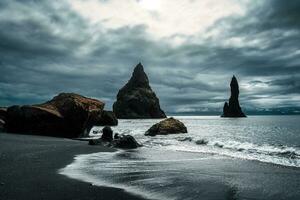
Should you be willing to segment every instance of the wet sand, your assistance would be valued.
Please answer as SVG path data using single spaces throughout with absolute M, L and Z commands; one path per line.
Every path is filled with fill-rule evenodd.
M 114 199 L 118 200 L 127 199 L 137 200 L 142 198 L 128 193 L 123 190 L 115 188 L 93 186 L 92 184 L 68 178 L 65 176 L 58 174 L 58 170 L 64 167 L 72 162 L 75 155 L 80 154 L 87 154 L 89 153 L 115 151 L 113 149 L 96 146 L 90 146 L 85 142 L 66 139 L 37 136 L 9 134 L 0 133 L 0 199 L 5 200 L 28 199 L 32 200 L 37 199 L 52 199 L 70 199 L 74 200 L 79 199 Z

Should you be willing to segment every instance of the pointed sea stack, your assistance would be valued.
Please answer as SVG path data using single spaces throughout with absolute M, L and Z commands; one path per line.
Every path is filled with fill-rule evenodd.
M 239 86 L 237 80 L 235 76 L 233 76 L 230 84 L 231 90 L 231 96 L 229 100 L 229 103 L 225 102 L 223 109 L 223 113 L 221 117 L 246 117 L 246 116 L 242 111 L 241 107 L 240 107 L 238 98 L 239 96 Z
M 135 68 L 131 78 L 128 82 L 124 87 L 120 89 L 117 95 L 117 100 L 113 106 L 113 110 L 117 117 L 123 119 L 136 119 L 157 118 L 166 118 L 164 111 L 162 111 L 160 107 L 159 100 L 156 95 L 152 90 L 149 84 L 149 81 L 141 63 L 139 63 Z

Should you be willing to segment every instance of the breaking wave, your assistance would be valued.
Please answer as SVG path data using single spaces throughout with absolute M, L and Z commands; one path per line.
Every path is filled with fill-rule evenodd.
M 300 167 L 300 151 L 299 147 L 291 147 L 283 145 L 257 144 L 247 142 L 231 141 L 233 140 L 225 141 L 214 140 L 202 139 L 192 139 L 191 137 L 181 138 L 176 140 L 184 144 L 176 145 L 172 144 L 168 145 L 160 145 L 165 146 L 169 149 L 180 151 L 196 152 L 203 153 L 207 153 L 223 155 L 235 158 L 239 158 L 243 159 L 254 160 L 286 166 L 295 167 Z

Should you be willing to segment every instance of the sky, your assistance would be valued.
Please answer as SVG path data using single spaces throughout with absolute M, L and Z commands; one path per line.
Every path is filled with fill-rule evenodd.
M 300 113 L 300 1 L 294 0 L 287 1 L 277 0 L 48 0 L 0 0 L 0 106 L 7 106 L 18 104 L 32 104 L 44 102 L 61 92 L 73 92 L 105 101 L 107 110 L 111 110 L 118 91 L 129 79 L 135 66 L 141 61 L 150 80 L 151 86 L 159 98 L 162 109 L 169 114 L 221 114 L 224 103 L 230 96 L 229 84 L 232 76 L 236 76 L 240 85 L 240 104 L 247 113 Z

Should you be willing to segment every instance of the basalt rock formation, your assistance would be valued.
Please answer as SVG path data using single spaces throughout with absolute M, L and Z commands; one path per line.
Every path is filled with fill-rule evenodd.
M 45 135 L 49 136 L 73 138 L 81 136 L 85 132 L 89 132 L 93 125 L 100 124 L 103 119 L 102 115 L 103 113 L 104 103 L 98 100 L 89 98 L 73 93 L 61 93 L 49 101 L 42 104 L 34 105 L 16 106 L 12 106 L 7 109 L 6 117 L 5 130 L 6 132 L 26 134 Z
M 117 118 L 130 119 L 157 118 L 166 118 L 164 111 L 162 111 L 160 107 L 159 100 L 156 95 L 150 87 L 148 78 L 145 72 L 141 63 L 139 63 L 135 68 L 131 78 L 125 86 L 118 92 L 117 96 L 117 100 L 113 106 L 113 112 L 116 114 Z
M 222 117 L 246 117 L 246 116 L 243 112 L 240 106 L 238 98 L 239 98 L 239 86 L 237 80 L 235 76 L 233 76 L 230 84 L 231 90 L 231 97 L 230 95 L 229 103 L 225 102 L 223 109 L 223 112 Z
M 112 140 L 112 143 L 113 147 L 117 148 L 126 149 L 133 149 L 143 146 L 137 142 L 134 137 L 130 135 L 121 134 L 116 137 L 115 135 L 113 142 Z
M 93 139 L 89 140 L 89 145 L 100 145 L 110 147 L 125 149 L 133 149 L 143 146 L 137 142 L 134 137 L 130 135 L 120 134 L 116 133 L 113 138 L 113 132 L 111 128 L 109 127 L 104 127 L 102 131 L 103 134 L 102 134 L 101 138 L 97 139 Z
M 113 139 L 113 133 L 112 129 L 108 126 L 107 126 L 102 129 L 102 133 L 103 133 L 101 137 L 102 140 L 105 141 L 111 142 Z
M 173 134 L 183 133 L 187 133 L 187 129 L 185 125 L 181 122 L 178 120 L 171 117 L 159 122 L 160 123 L 155 124 L 147 131 L 146 131 L 145 135 L 148 136 L 162 135 Z

